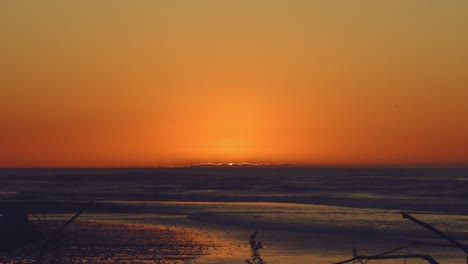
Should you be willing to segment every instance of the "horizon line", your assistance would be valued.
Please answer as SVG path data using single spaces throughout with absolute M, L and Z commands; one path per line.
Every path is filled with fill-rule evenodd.
M 468 169 L 468 164 L 463 163 L 455 164 L 393 164 L 371 165 L 362 164 L 360 165 L 335 165 L 293 164 L 281 163 L 274 164 L 260 163 L 256 164 L 238 163 L 218 163 L 200 163 L 196 164 L 192 164 L 172 166 L 166 165 L 168 166 L 49 166 L 35 166 L 13 167 L 0 167 L 0 170 L 38 169 L 185 169 L 208 168 L 225 168 L 229 169 L 254 168 L 299 168 L 322 169 Z

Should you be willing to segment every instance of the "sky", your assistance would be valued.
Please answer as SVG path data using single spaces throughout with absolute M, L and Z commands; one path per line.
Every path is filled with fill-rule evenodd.
M 373 166 L 468 165 L 468 0 L 400 0 L 386 1 L 364 0 L 357 1 L 335 0 L 200 0 L 78 1 L 0 1 L 0 167 L 143 167 L 176 166 L 205 162 L 250 162 L 315 166 Z

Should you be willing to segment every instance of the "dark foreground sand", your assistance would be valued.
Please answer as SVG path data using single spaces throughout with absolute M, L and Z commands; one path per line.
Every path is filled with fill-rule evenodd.
M 260 231 L 258 239 L 264 242 L 265 249 L 260 253 L 268 263 L 289 264 L 295 263 L 326 264 L 349 258 L 352 254 L 352 248 L 358 248 L 361 253 L 374 254 L 406 244 L 413 241 L 440 242 L 439 240 L 410 222 L 403 220 L 397 211 L 388 210 L 366 209 L 298 204 L 260 203 L 184 202 L 110 201 L 97 202 L 66 229 L 60 242 L 47 252 L 45 263 L 174 263 L 233 264 L 244 263 L 250 255 L 248 239 L 255 230 Z M 54 230 L 72 216 L 71 212 L 78 210 L 78 204 L 53 206 L 57 204 L 35 203 L 31 202 L 28 207 L 39 211 L 48 211 L 48 214 L 39 215 L 40 220 L 35 220 L 35 224 L 39 224 L 46 230 Z M 467 217 L 462 215 L 418 214 L 421 219 L 428 222 L 462 240 L 466 239 Z M 402 253 L 429 253 L 442 263 L 464 263 L 464 255 L 458 250 L 450 248 L 412 248 Z M 36 245 L 7 255 L 0 255 L 0 263 L 15 263 L 20 260 L 24 263 L 32 263 L 39 254 L 40 248 Z M 10 203 L 10 208 L 22 209 L 27 208 L 21 203 Z M 384 262 L 390 264 L 402 264 L 401 260 Z M 410 260 L 414 264 L 426 262 Z
M 207 254 L 210 248 L 216 247 L 216 241 L 208 235 L 200 231 L 181 228 L 117 222 L 88 220 L 80 220 L 73 223 L 66 228 L 58 241 L 47 251 L 44 259 L 44 263 L 185 263 Z M 39 257 L 42 241 L 24 248 L 7 254 L 0 255 L 0 263 L 32 263 Z M 63 224 L 63 220 L 42 220 L 33 221 L 43 227 L 46 237 L 55 231 L 59 225 Z

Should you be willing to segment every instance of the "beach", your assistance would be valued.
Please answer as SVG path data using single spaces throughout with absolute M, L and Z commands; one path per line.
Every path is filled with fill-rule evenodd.
M 468 264 L 468 0 L 375 1 L 285 0 L 196 0 L 0 1 L 0 263 L 17 264 L 391 264 Z
M 249 239 L 251 234 L 258 230 L 258 239 L 263 242 L 262 257 L 269 263 L 331 263 L 352 257 L 353 248 L 365 254 L 376 254 L 414 241 L 443 242 L 428 231 L 401 217 L 400 210 L 410 210 L 411 214 L 461 240 L 468 240 L 468 216 L 465 211 L 465 171 L 441 170 L 436 179 L 446 178 L 443 184 L 452 186 L 452 189 L 441 189 L 441 182 L 434 182 L 435 175 L 426 175 L 420 170 L 399 171 L 401 180 L 392 186 L 386 186 L 387 177 L 396 177 L 396 171 L 367 171 L 287 170 L 259 171 L 260 179 L 249 178 L 256 170 L 193 170 L 169 171 L 147 170 L 81 172 L 83 176 L 82 184 L 88 186 L 77 188 L 78 192 L 71 192 L 80 171 L 56 172 L 24 173 L 14 176 L 3 170 L 2 175 L 14 196 L 5 197 L 0 204 L 2 208 L 25 210 L 42 218 L 64 221 L 86 203 L 86 199 L 94 198 L 95 202 L 67 231 L 74 233 L 73 228 L 81 228 L 84 223 L 93 223 L 92 228 L 105 229 L 128 226 L 129 237 L 139 238 L 132 241 L 134 250 L 126 252 L 127 258 L 120 261 L 156 261 L 153 256 L 160 254 L 157 261 L 197 263 L 244 263 L 250 256 Z M 464 253 L 453 248 L 414 247 L 401 252 L 429 253 L 442 263 L 464 263 Z M 168 238 L 157 243 L 176 246 L 181 243 L 188 246 L 176 254 L 178 259 L 163 251 L 158 251 L 147 236 L 141 236 L 141 230 L 153 230 L 155 235 Z M 341 180 L 348 174 L 361 174 L 361 178 L 369 178 L 377 172 L 382 176 L 374 175 L 375 180 L 346 188 Z M 86 235 L 81 241 L 88 247 L 99 247 L 98 240 Z M 439 189 L 439 199 L 428 199 L 432 188 Z M 179 185 L 170 187 L 173 174 L 183 175 L 178 179 Z M 119 243 L 107 246 L 116 250 L 124 250 Z M 96 250 L 90 255 L 97 257 L 108 250 Z M 427 185 L 427 194 L 418 189 L 418 184 Z M 288 176 L 289 186 L 284 186 L 282 178 Z M 164 230 L 172 230 L 172 236 L 164 235 Z M 247 185 L 247 181 L 256 181 L 259 185 Z M 27 179 L 29 187 L 21 183 L 21 179 Z M 105 181 L 109 175 L 114 175 L 113 181 Z M 132 191 L 119 192 L 122 187 Z M 70 242 L 78 236 L 70 235 Z M 424 263 L 412 259 L 410 263 Z M 402 263 L 398 260 L 384 263 Z M 163 192 L 150 192 L 157 188 Z M 149 243 L 142 247 L 143 240 Z M 313 200 L 318 203 L 303 202 Z

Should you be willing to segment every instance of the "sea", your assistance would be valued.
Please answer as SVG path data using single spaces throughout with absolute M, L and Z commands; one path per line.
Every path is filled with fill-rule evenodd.
M 360 255 L 375 255 L 411 243 L 440 244 L 448 246 L 415 245 L 396 253 L 401 254 L 429 254 L 442 263 L 466 263 L 466 256 L 463 252 L 432 232 L 401 216 L 403 211 L 468 245 L 468 169 L 452 168 L 329 168 L 221 166 L 211 167 L 117 169 L 0 169 L 0 213 L 13 210 L 26 210 L 32 214 L 55 215 L 70 215 L 91 199 L 95 203 L 79 218 L 96 219 L 201 230 L 211 234 L 220 246 L 212 249 L 210 254 L 194 259 L 192 263 L 243 263 L 250 258 L 249 239 L 254 232 L 258 232 L 257 239 L 262 241 L 261 257 L 269 263 L 333 263 L 352 258 L 355 251 Z M 368 263 L 428 263 L 417 259 L 399 259 L 395 260 L 373 260 Z

